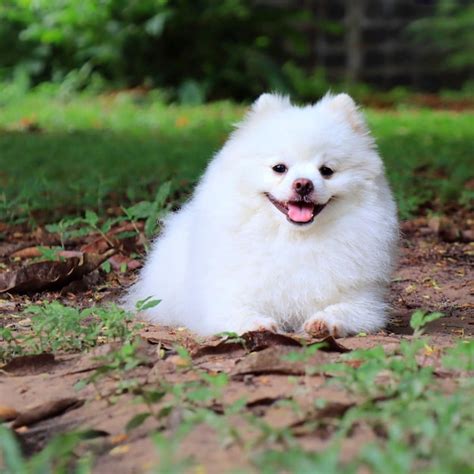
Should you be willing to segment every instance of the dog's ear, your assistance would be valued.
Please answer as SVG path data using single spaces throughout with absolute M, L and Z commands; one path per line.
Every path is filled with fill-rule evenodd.
M 252 114 L 260 114 L 264 113 L 280 111 L 290 107 L 291 105 L 290 100 L 288 96 L 283 96 L 278 94 L 264 93 L 252 104 L 251 110 L 250 110 Z
M 369 132 L 365 119 L 363 115 L 354 101 L 347 93 L 341 93 L 335 96 L 326 96 L 326 100 L 328 101 L 328 106 L 340 113 L 342 113 L 345 118 L 349 123 L 351 127 L 356 133 L 366 134 Z

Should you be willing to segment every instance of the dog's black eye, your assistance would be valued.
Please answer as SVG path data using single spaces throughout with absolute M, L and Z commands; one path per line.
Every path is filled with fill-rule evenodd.
M 330 168 L 326 166 L 321 166 L 319 170 L 322 176 L 326 178 L 327 178 L 333 175 L 334 171 Z
M 282 164 L 278 164 L 272 167 L 273 171 L 280 174 L 285 173 L 287 170 L 288 169 L 286 165 Z

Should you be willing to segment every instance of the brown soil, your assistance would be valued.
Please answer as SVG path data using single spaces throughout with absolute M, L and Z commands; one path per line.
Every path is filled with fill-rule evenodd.
M 292 427 L 303 447 L 319 451 L 326 446 L 331 433 L 331 419 L 340 416 L 357 401 L 351 393 L 328 387 L 325 383 L 330 374 L 308 376 L 302 363 L 284 364 L 281 356 L 296 349 L 290 339 L 275 340 L 265 333 L 254 347 L 254 351 L 245 350 L 238 344 L 218 349 L 216 340 L 197 340 L 185 330 L 148 325 L 140 332 L 143 340 L 140 349 L 144 363 L 126 375 L 139 381 L 138 387 L 152 388 L 165 381 L 175 383 L 199 379 L 199 371 L 214 374 L 223 372 L 229 375 L 230 381 L 219 404 L 208 405 L 217 415 L 238 399 L 245 398 L 247 410 L 275 427 Z M 0 377 L 0 411 L 6 407 L 15 410 L 26 419 L 25 425 L 15 428 L 25 454 L 37 453 L 54 434 L 74 429 L 94 429 L 96 437 L 86 444 L 96 455 L 95 473 L 132 473 L 148 471 L 158 464 L 161 456 L 148 435 L 159 430 L 165 433 L 175 433 L 183 415 L 179 409 L 160 421 L 150 418 L 134 430 L 126 433 L 125 426 L 133 416 L 146 410 L 142 404 L 133 403 L 134 395 L 128 393 L 116 394 L 117 379 L 104 376 L 95 386 L 90 384 L 80 391 L 73 389 L 76 383 L 91 375 L 98 365 L 95 356 L 113 351 L 114 345 L 106 344 L 84 354 L 63 354 L 21 361 L 15 366 L 5 366 Z M 451 345 L 456 339 L 472 336 L 474 332 L 473 244 L 460 241 L 446 242 L 428 221 L 419 219 L 405 224 L 399 264 L 390 292 L 393 314 L 387 330 L 374 335 L 339 339 L 330 352 L 317 352 L 311 361 L 311 366 L 338 360 L 343 349 L 367 348 L 381 345 L 388 351 L 395 351 L 401 340 L 408 338 L 412 331 L 409 325 L 410 315 L 417 309 L 444 312 L 445 317 L 429 325 L 427 332 L 435 348 Z M 110 273 L 106 276 L 96 271 L 88 280 L 67 290 L 23 296 L 6 295 L 0 302 L 0 324 L 23 330 L 18 312 L 29 302 L 60 299 L 69 304 L 85 306 L 115 298 L 122 288 L 133 280 L 133 274 Z M 244 441 L 223 446 L 221 435 L 204 423 L 189 434 L 179 446 L 179 458 L 191 455 L 200 467 L 196 472 L 219 473 L 239 469 L 251 469 Z M 367 427 L 359 426 L 343 444 L 342 455 L 347 460 L 365 443 L 378 435 Z M 327 428 L 312 431 L 300 422 L 311 417 L 327 417 Z M 230 420 L 251 440 L 256 430 L 239 415 Z M 172 349 L 177 344 L 186 346 L 193 355 L 192 366 Z M 329 404 L 320 412 L 312 408 L 315 397 L 328 400 Z M 303 415 L 294 411 L 284 400 L 295 400 L 303 409 Z M 426 355 L 425 363 L 437 364 L 438 350 Z M 440 377 L 439 381 L 449 391 L 449 381 Z M 80 446 L 77 453 L 79 457 L 85 448 Z M 463 215 L 461 226 L 467 222 Z

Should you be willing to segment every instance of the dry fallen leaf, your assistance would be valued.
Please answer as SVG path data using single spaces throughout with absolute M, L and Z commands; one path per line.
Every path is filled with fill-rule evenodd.
M 122 443 L 128 439 L 128 435 L 124 433 L 120 433 L 111 437 L 109 440 L 110 443 L 114 445 L 117 445 Z
M 12 425 L 12 428 L 17 428 L 25 426 L 30 426 L 40 421 L 60 415 L 69 410 L 78 408 L 84 404 L 84 400 L 73 397 L 70 398 L 56 399 L 35 407 L 20 414 L 15 420 Z
M 8 257 L 12 255 L 14 253 L 20 250 L 31 246 L 31 242 L 22 242 L 18 243 L 4 243 L 0 245 L 0 258 Z
M 8 406 L 0 405 L 0 422 L 4 422 L 13 420 L 18 416 L 18 412 L 13 408 Z
M 272 331 L 253 331 L 245 333 L 241 336 L 235 338 L 231 337 L 227 337 L 209 343 L 198 348 L 192 355 L 195 359 L 203 356 L 227 353 L 243 350 L 250 352 L 262 350 L 268 347 L 278 345 L 282 346 L 301 347 L 302 343 L 295 338 L 281 334 L 270 332 Z
M 129 451 L 130 447 L 129 445 L 120 445 L 115 447 L 108 453 L 113 456 L 125 454 Z
M 331 335 L 321 340 L 308 340 L 283 334 L 266 331 L 250 331 L 236 338 L 225 337 L 224 339 L 220 339 L 199 347 L 192 353 L 193 358 L 199 358 L 208 355 L 214 355 L 234 352 L 239 351 L 251 352 L 260 351 L 269 347 L 277 346 L 288 347 L 301 347 L 308 346 L 315 343 L 325 343 L 321 348 L 322 351 L 343 353 L 351 350 L 337 342 Z
M 332 336 L 328 336 L 319 342 L 324 344 L 320 349 L 321 351 L 326 352 L 333 352 L 344 353 L 351 352 L 351 350 L 340 343 Z
M 285 358 L 291 352 L 295 352 L 287 348 L 275 346 L 256 352 L 251 353 L 237 363 L 231 375 L 239 378 L 244 375 L 251 374 L 257 375 L 264 374 L 302 375 L 305 375 L 308 367 L 312 367 L 329 362 L 329 355 L 325 353 L 318 351 L 314 354 L 308 362 L 296 361 L 291 361 Z
M 50 371 L 52 367 L 58 364 L 53 354 L 45 353 L 40 354 L 19 356 L 12 359 L 6 364 L 2 366 L 2 370 L 10 374 L 18 376 L 29 375 L 35 375 L 41 373 Z
M 61 287 L 73 281 L 81 278 L 94 270 L 115 253 L 116 249 L 111 249 L 103 254 L 83 254 L 79 257 L 75 256 L 61 261 L 51 261 L 37 262 L 26 265 L 16 270 L 0 273 L 0 293 L 10 292 L 23 293 L 39 291 Z

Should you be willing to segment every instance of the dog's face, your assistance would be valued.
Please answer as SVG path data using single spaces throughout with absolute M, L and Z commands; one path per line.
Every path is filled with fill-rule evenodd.
M 287 99 L 276 95 L 264 94 L 254 104 L 249 115 L 233 136 L 226 146 L 228 165 L 233 171 L 243 193 L 253 199 L 259 209 L 273 213 L 274 217 L 295 227 L 307 227 L 318 224 L 318 216 L 328 212 L 344 203 L 353 203 L 358 201 L 366 190 L 383 171 L 382 163 L 375 150 L 373 141 L 369 134 L 364 120 L 351 98 L 345 94 L 327 96 L 315 105 L 301 108 L 292 106 Z

